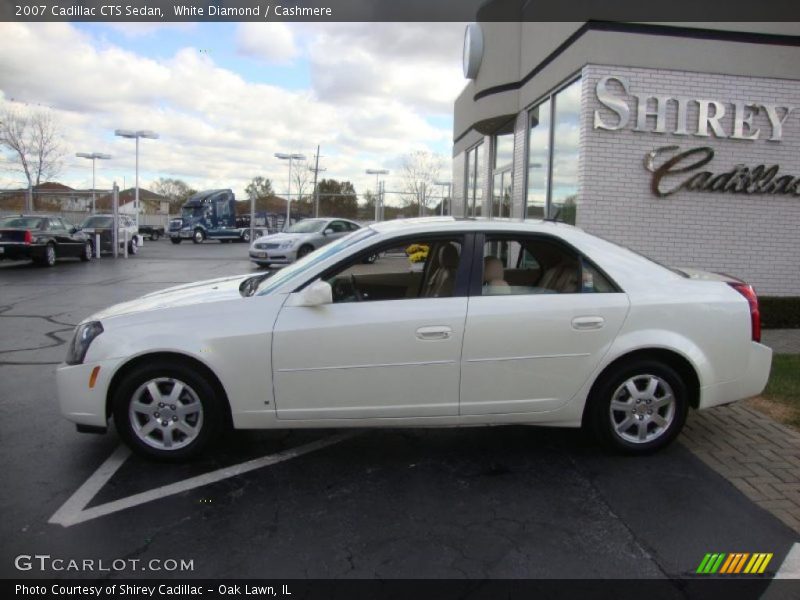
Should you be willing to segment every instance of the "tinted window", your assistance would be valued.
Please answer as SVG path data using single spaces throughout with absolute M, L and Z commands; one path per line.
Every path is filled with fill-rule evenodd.
M 608 279 L 594 266 L 569 247 L 544 237 L 522 236 L 518 237 L 508 236 L 487 236 L 484 251 L 482 286 L 482 295 L 547 294 L 611 292 L 616 291 Z
M 448 297 L 454 294 L 457 276 L 462 254 L 462 241 L 459 237 L 440 239 L 421 236 L 417 239 L 407 240 L 399 245 L 386 245 L 370 250 L 376 258 L 371 264 L 361 261 L 346 266 L 325 278 L 332 286 L 334 303 Z

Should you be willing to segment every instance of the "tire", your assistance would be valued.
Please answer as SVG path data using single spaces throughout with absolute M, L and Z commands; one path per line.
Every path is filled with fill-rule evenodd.
M 686 385 L 677 372 L 666 364 L 653 360 L 638 360 L 618 367 L 603 376 L 593 390 L 585 412 L 584 424 L 603 445 L 617 451 L 634 455 L 648 454 L 666 447 L 676 438 L 684 426 L 688 410 L 688 393 Z
M 93 251 L 92 244 L 87 241 L 84 246 L 84 250 L 79 259 L 84 262 L 90 262 L 93 257 Z
M 196 231 L 195 229 L 192 239 L 193 243 L 198 244 L 202 243 L 206 238 L 205 234 L 202 230 L 198 229 Z
M 138 252 L 138 244 L 135 237 L 129 241 L 128 246 L 128 251 L 129 255 L 133 255 L 135 256 Z
M 242 234 L 241 239 L 244 243 L 249 243 L 251 239 L 250 230 L 248 229 L 244 230 Z
M 154 231 L 150 237 L 151 242 L 152 241 L 156 241 L 160 239 L 160 232 L 156 231 Z
M 113 396 L 113 416 L 116 428 L 123 440 L 137 453 L 148 458 L 166 461 L 182 461 L 198 454 L 220 433 L 227 419 L 222 403 L 210 382 L 194 368 L 177 361 L 167 361 L 161 364 L 147 364 L 139 366 L 125 376 Z M 178 383 L 183 387 L 176 402 L 169 397 Z M 159 397 L 152 397 L 154 388 Z
M 170 237 L 170 241 L 174 244 L 180 244 L 182 241 L 183 240 L 179 237 Z
M 304 257 L 313 251 L 315 249 L 311 246 L 309 245 L 305 245 L 298 249 L 297 254 L 297 259 L 300 259 Z
M 232 241 L 229 239 L 220 239 L 220 243 L 225 244 L 226 244 Z
M 43 257 L 36 263 L 46 267 L 51 267 L 55 266 L 57 258 L 55 245 L 49 242 L 45 248 L 45 253 Z

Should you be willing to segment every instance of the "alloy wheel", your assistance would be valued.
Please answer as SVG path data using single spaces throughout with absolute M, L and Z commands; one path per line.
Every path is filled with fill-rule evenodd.
M 669 428 L 675 418 L 676 410 L 676 399 L 671 387 L 663 378 L 650 374 L 640 374 L 625 380 L 615 391 L 610 402 L 609 413 L 613 430 L 618 437 L 632 444 L 644 444 L 660 438 Z
M 175 378 L 159 377 L 145 382 L 135 390 L 129 406 L 128 415 L 132 430 L 139 440 L 153 448 L 164 451 L 177 450 L 190 444 L 198 437 L 203 427 L 203 406 L 196 392 L 186 383 Z

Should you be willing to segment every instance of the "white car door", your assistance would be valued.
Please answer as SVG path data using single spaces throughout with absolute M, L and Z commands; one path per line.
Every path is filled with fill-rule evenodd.
M 323 278 L 332 283 L 335 303 L 314 307 L 283 306 L 277 319 L 273 337 L 273 376 L 277 416 L 281 419 L 333 419 L 444 416 L 458 414 L 461 351 L 467 306 L 466 287 L 468 268 L 460 258 L 463 238 L 451 238 L 430 243 L 431 252 L 448 254 L 448 261 L 430 260 L 424 269 L 415 269 L 402 251 L 386 252 L 373 264 L 363 264 L 362 258 Z M 387 250 L 376 246 L 369 253 Z
M 473 282 L 468 311 L 463 352 L 460 415 L 524 413 L 554 410 L 569 401 L 589 377 L 617 335 L 628 312 L 628 298 L 594 266 L 568 247 L 547 239 L 517 235 L 510 237 L 487 237 L 484 246 L 484 267 L 482 280 Z

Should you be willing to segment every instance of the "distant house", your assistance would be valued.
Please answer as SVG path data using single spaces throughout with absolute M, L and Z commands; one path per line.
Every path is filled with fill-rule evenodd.
M 91 195 L 87 196 L 85 192 L 80 192 L 68 186 L 55 182 L 45 182 L 33 188 L 33 209 L 40 211 L 62 211 L 77 212 L 90 210 L 91 205 Z M 23 212 L 27 209 L 27 201 L 28 189 L 21 188 L 17 190 L 6 190 L 0 194 L 0 210 L 6 211 Z
M 166 215 L 169 214 L 169 207 L 170 203 L 169 198 L 141 187 L 139 188 L 140 214 Z M 119 211 L 128 214 L 134 214 L 135 187 L 119 191 Z M 97 210 L 110 212 L 112 208 L 111 194 L 104 194 L 97 197 Z

